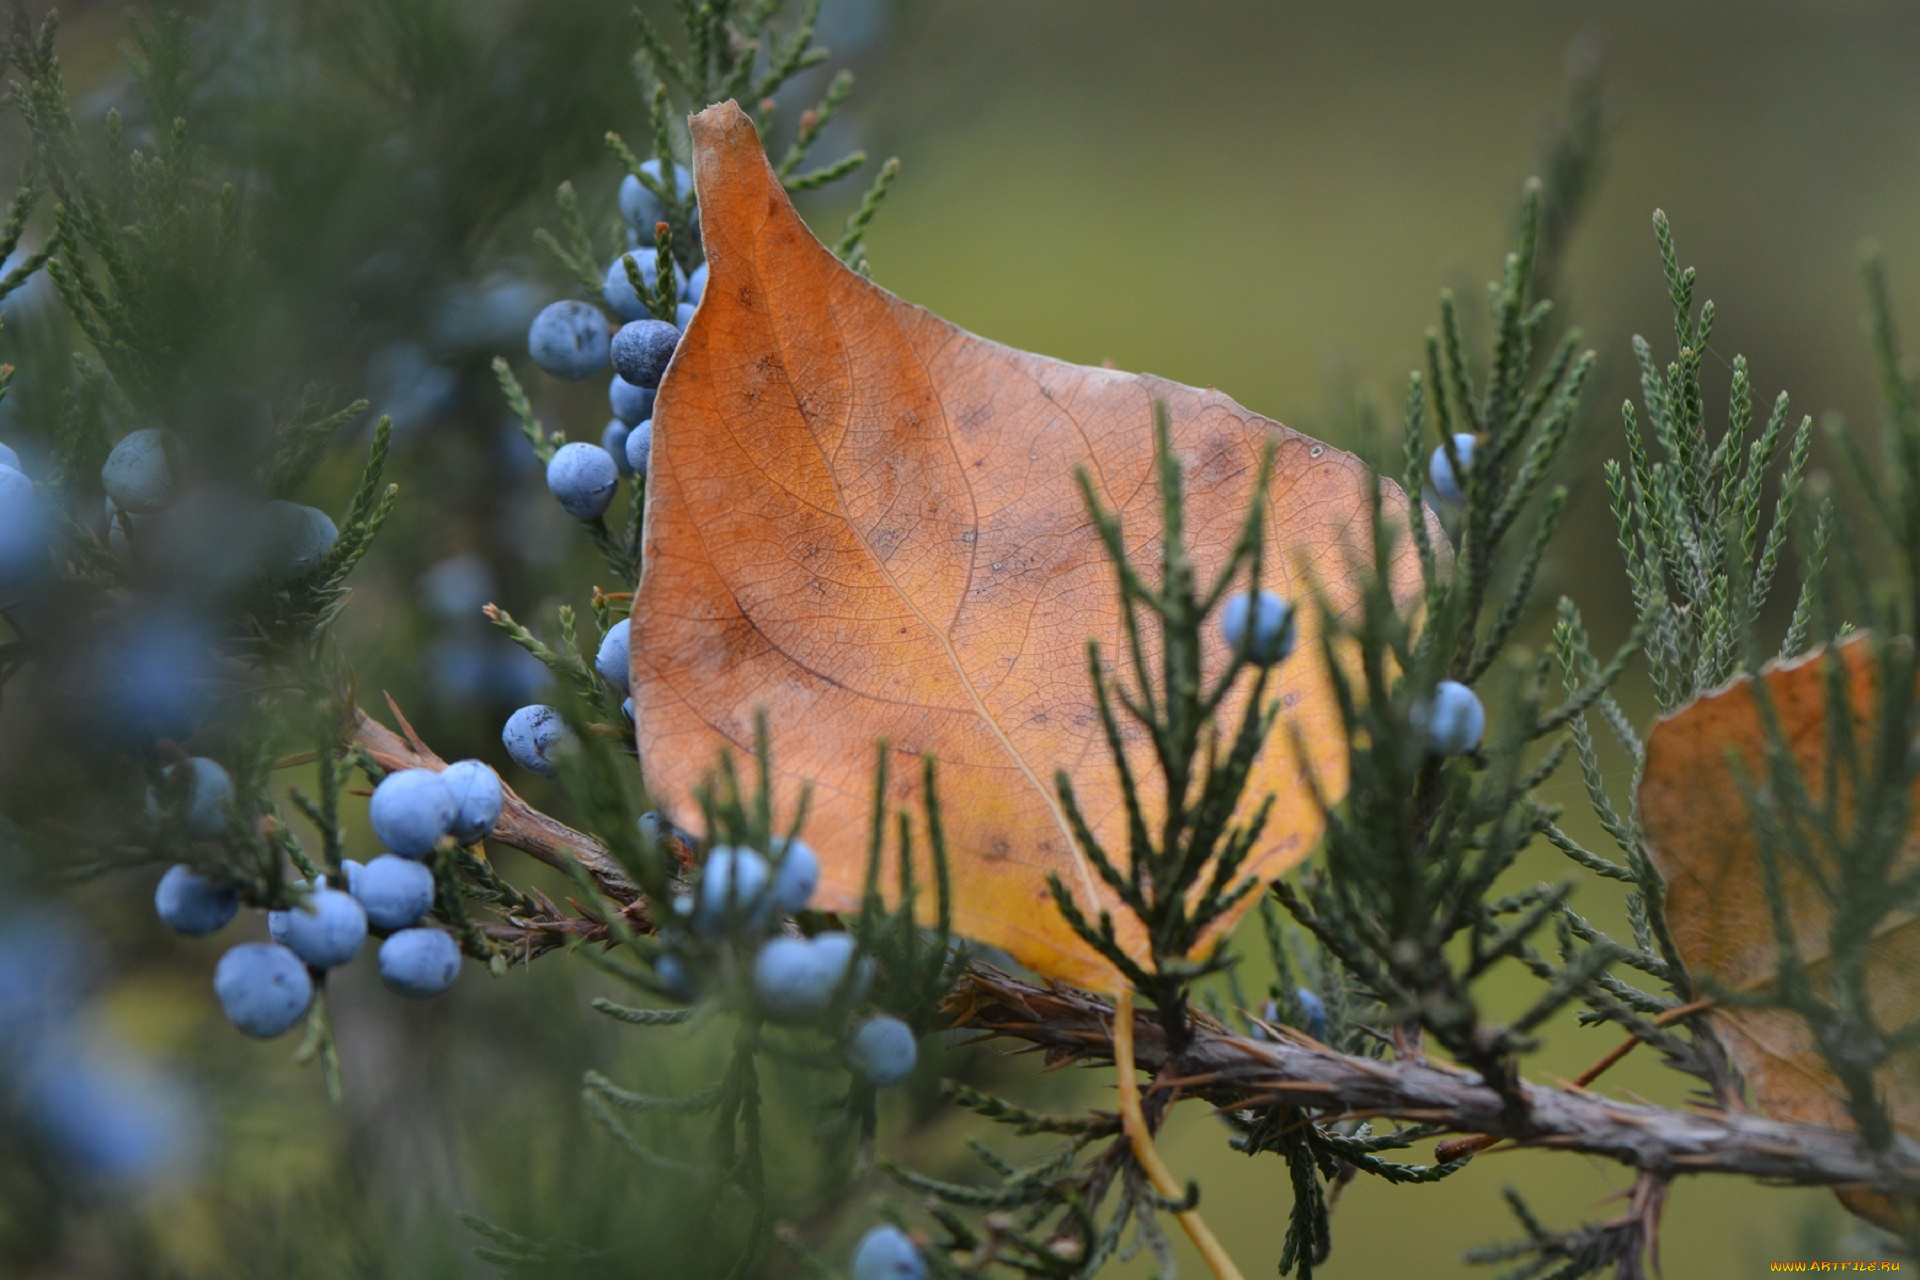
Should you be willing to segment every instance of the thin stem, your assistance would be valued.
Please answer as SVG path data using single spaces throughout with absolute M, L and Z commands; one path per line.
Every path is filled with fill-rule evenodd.
M 1169 1201 L 1180 1202 L 1187 1195 L 1159 1155 L 1142 1110 L 1133 1051 L 1134 998 L 1131 988 L 1123 986 L 1115 1002 L 1112 1037 L 1114 1062 L 1117 1068 L 1120 1116 L 1134 1156 L 1155 1190 Z M 1242 1274 L 1195 1209 L 1178 1210 L 1175 1215 L 1216 1280 L 1243 1280 Z

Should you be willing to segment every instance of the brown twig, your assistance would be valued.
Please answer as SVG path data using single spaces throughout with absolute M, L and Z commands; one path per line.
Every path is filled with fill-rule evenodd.
M 571 874 L 574 867 L 583 869 L 601 892 L 630 910 L 624 913 L 639 932 L 651 931 L 651 921 L 639 891 L 604 843 L 553 819 L 527 803 L 502 780 L 504 802 L 501 816 L 489 839 L 522 851 L 546 864 Z M 447 763 L 419 740 L 396 707 L 391 707 L 406 736 L 396 733 L 356 708 L 352 737 L 385 769 L 444 769 Z
M 1584 1089 L 1624 1058 L 1643 1041 L 1637 1036 L 1629 1036 L 1571 1082 L 1573 1087 Z M 1438 1162 L 1445 1163 L 1482 1151 L 1497 1144 L 1501 1139 L 1486 1135 L 1478 1135 L 1471 1137 L 1447 1140 L 1436 1145 L 1435 1157 Z M 1653 1020 L 1653 1026 L 1664 1027 L 1710 1008 L 1713 1001 L 1702 998 L 1666 1011 Z
M 1607 1158 L 1663 1180 L 1686 1173 L 1736 1174 L 1790 1184 L 1861 1188 L 1904 1197 L 1920 1196 L 1920 1141 L 1897 1136 L 1885 1151 L 1874 1151 L 1854 1132 L 1768 1120 L 1753 1114 L 1685 1110 L 1619 1101 L 1583 1090 L 1519 1083 L 1519 1109 L 1472 1073 L 1434 1061 L 1388 1061 L 1342 1054 L 1305 1039 L 1258 1041 L 1236 1035 L 1211 1020 L 1195 1016 L 1191 1043 L 1178 1054 L 1185 1087 L 1218 1106 L 1283 1105 L 1311 1111 L 1324 1121 L 1368 1114 L 1505 1139 L 1525 1147 L 1578 1151 Z M 956 1025 L 1025 1041 L 1043 1051 L 1052 1062 L 1111 1062 L 1113 1009 L 1105 1000 L 1070 989 L 1036 985 L 984 967 L 966 973 L 946 1005 Z M 1135 1019 L 1133 1050 L 1140 1068 L 1157 1072 L 1170 1058 L 1163 1030 L 1152 1019 Z

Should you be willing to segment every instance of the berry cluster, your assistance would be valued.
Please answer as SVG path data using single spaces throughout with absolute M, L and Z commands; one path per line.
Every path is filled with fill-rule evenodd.
M 690 275 L 673 262 L 671 289 L 663 296 L 659 255 L 653 246 L 653 234 L 667 212 L 658 197 L 631 173 L 620 188 L 620 208 L 627 223 L 629 247 L 607 266 L 601 293 L 605 306 L 619 321 L 617 329 L 600 308 L 581 300 L 559 300 L 539 311 L 528 331 L 528 351 L 535 364 L 552 376 L 576 382 L 614 368 L 608 394 L 612 414 L 598 445 L 577 441 L 561 445 L 548 460 L 546 478 L 550 490 L 567 514 L 584 521 L 601 517 L 612 503 L 621 479 L 645 477 L 651 452 L 653 402 L 664 373 L 704 291 L 708 269 L 703 262 Z M 682 203 L 692 200 L 692 175 L 682 166 L 675 165 L 675 183 Z M 648 299 L 662 296 L 672 300 L 674 320 L 655 318 Z M 649 177 L 661 180 L 657 160 L 641 165 Z M 697 235 L 697 206 L 693 226 Z
M 113 447 L 100 471 L 106 532 L 110 548 L 123 557 L 146 555 L 165 562 L 199 559 L 213 541 L 232 549 L 217 569 L 220 576 L 256 576 L 276 585 L 299 581 L 320 567 L 339 535 L 333 519 L 317 508 L 276 499 L 235 512 L 232 495 L 222 491 L 181 491 L 181 442 L 160 427 L 131 431 Z
M 743 971 L 749 975 L 746 995 L 758 1017 L 783 1025 L 818 1025 L 837 1019 L 867 999 L 875 969 L 852 933 L 832 929 L 809 936 L 779 931 L 783 919 L 805 913 L 819 884 L 820 866 L 813 848 L 796 839 L 776 841 L 772 858 L 757 850 L 720 845 L 708 851 L 693 891 L 675 900 L 674 913 L 682 928 L 671 931 L 655 967 L 663 986 L 682 999 L 692 998 L 716 975 Z M 878 1089 L 895 1085 L 910 1075 L 917 1060 L 917 1040 L 909 1026 L 894 1016 L 880 1012 L 861 1021 L 847 1041 L 847 1060 L 856 1072 Z M 749 957 L 751 963 L 727 963 L 729 957 Z
M 410 997 L 431 997 L 447 990 L 458 976 L 462 951 L 451 932 L 422 923 L 436 905 L 436 866 L 458 847 L 472 844 L 491 834 L 502 812 L 504 793 L 497 775 L 484 763 L 468 759 L 439 770 L 413 769 L 388 774 L 374 791 L 368 814 L 374 833 L 389 850 L 364 864 L 349 859 L 342 864 L 345 890 L 330 886 L 325 875 L 297 885 L 297 901 L 267 914 L 270 942 L 243 942 L 226 951 L 216 967 L 213 987 L 228 1020 L 246 1035 L 266 1039 L 283 1034 L 303 1018 L 326 971 L 346 964 L 360 951 L 370 931 L 384 936 L 377 951 L 380 977 L 391 990 Z M 182 863 L 165 872 L 154 895 L 157 914 L 169 928 L 192 937 L 214 933 L 230 922 L 241 906 L 240 888 Z M 174 814 L 186 835 L 198 839 L 216 838 L 222 833 L 234 788 L 225 770 L 213 760 L 193 758 L 185 782 L 169 779 L 185 794 Z

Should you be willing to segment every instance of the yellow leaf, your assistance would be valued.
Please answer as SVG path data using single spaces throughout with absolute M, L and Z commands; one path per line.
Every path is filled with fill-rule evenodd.
M 633 606 L 632 656 L 639 743 L 650 788 L 670 802 L 687 795 L 726 744 L 750 750 L 755 711 L 768 714 L 780 794 L 790 805 L 804 781 L 814 792 L 806 836 L 821 854 L 823 907 L 855 907 L 865 866 L 876 739 L 904 757 L 935 755 L 951 853 L 955 928 L 1050 976 L 1108 989 L 1116 977 L 1069 929 L 1048 896 L 1045 875 L 1057 872 L 1088 911 L 1114 902 L 1073 845 L 1053 786 L 1055 769 L 1066 769 L 1093 829 L 1123 866 L 1127 854 L 1120 788 L 1094 707 L 1085 642 L 1097 636 L 1109 658 L 1124 654 L 1115 580 L 1072 477 L 1086 466 L 1104 503 L 1121 513 L 1135 556 L 1157 555 L 1158 497 L 1152 473 L 1152 405 L 1164 399 L 1189 490 L 1187 538 L 1202 580 L 1225 560 L 1244 518 L 1263 445 L 1278 441 L 1267 549 L 1269 586 L 1304 601 L 1311 573 L 1344 606 L 1352 561 L 1369 543 L 1369 472 L 1354 458 L 1246 411 L 1218 392 L 1028 355 L 970 335 L 851 272 L 809 233 L 768 166 L 750 119 L 730 102 L 693 117 L 694 165 L 711 279 L 658 396 L 645 521 L 645 568 Z M 1346 746 L 1309 617 L 1298 650 L 1276 685 L 1308 758 L 1297 761 L 1284 726 L 1257 765 L 1250 801 L 1271 790 L 1279 801 L 1246 871 L 1270 880 L 1308 856 L 1323 822 L 1298 773 L 1309 764 L 1330 796 L 1343 792 Z M 919 770 L 902 760 L 889 803 L 915 807 Z M 1143 731 L 1125 744 L 1136 770 L 1148 772 L 1150 746 Z M 1394 566 L 1405 590 L 1418 583 L 1410 549 Z M 1210 636 L 1209 669 L 1224 667 L 1226 647 Z M 1123 918 L 1122 940 L 1138 953 L 1145 945 Z

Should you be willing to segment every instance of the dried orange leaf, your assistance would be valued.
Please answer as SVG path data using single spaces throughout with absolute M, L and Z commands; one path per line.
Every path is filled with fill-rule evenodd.
M 1648 849 L 1667 886 L 1666 919 L 1676 947 L 1696 976 L 1738 994 L 1766 991 L 1778 974 L 1778 956 L 1759 841 L 1742 781 L 1750 788 L 1767 786 L 1766 732 L 1752 680 L 1743 678 L 1658 723 L 1649 739 L 1638 804 Z M 1805 1020 L 1787 1010 L 1722 1007 L 1711 1012 L 1712 1026 L 1764 1112 L 1774 1119 L 1852 1129 L 1844 1088 L 1826 1063 Z M 1761 677 L 1808 793 L 1821 798 L 1828 761 L 1827 677 L 1820 657 L 1771 668 Z M 1920 919 L 1888 917 L 1867 944 L 1873 1014 L 1883 1028 L 1901 1027 L 1920 1015 Z M 1830 915 L 1825 899 L 1805 871 L 1784 851 L 1777 857 L 1793 938 L 1813 982 L 1821 983 L 1831 971 Z M 1861 760 L 1869 760 L 1877 674 L 1871 644 L 1856 638 L 1831 651 L 1841 666 Z M 1893 1122 L 1905 1135 L 1920 1136 L 1920 1049 L 1897 1053 L 1875 1076 Z M 1885 1225 L 1898 1225 L 1897 1208 L 1882 1197 L 1842 1195 L 1848 1206 Z M 1903 866 L 1920 859 L 1920 833 L 1909 832 Z
M 1268 552 L 1271 586 L 1304 598 L 1311 572 L 1344 604 L 1350 559 L 1367 545 L 1370 473 L 1354 458 L 1250 413 L 1216 392 L 1028 355 L 972 336 L 849 271 L 807 231 L 769 167 L 750 120 L 730 102 L 693 117 L 694 162 L 711 278 L 658 397 L 645 521 L 645 569 L 634 601 L 632 643 L 636 717 L 648 785 L 671 802 L 687 796 L 725 745 L 750 749 L 756 710 L 767 713 L 783 803 L 810 783 L 814 801 L 805 834 L 822 855 L 822 906 L 851 909 L 863 884 L 876 740 L 899 754 L 890 804 L 916 807 L 917 755 L 934 754 L 951 850 L 955 928 L 1046 974 L 1106 988 L 1115 976 L 1069 929 L 1050 900 L 1044 877 L 1058 872 L 1089 911 L 1113 901 L 1071 841 L 1052 782 L 1056 768 L 1067 770 L 1094 830 L 1119 859 L 1126 853 L 1119 787 L 1091 697 L 1085 642 L 1098 636 L 1109 656 L 1124 653 L 1115 583 L 1072 477 L 1084 465 L 1140 554 L 1153 555 L 1159 524 L 1151 445 L 1152 402 L 1166 400 L 1189 488 L 1188 539 L 1202 574 L 1222 563 L 1243 520 L 1263 444 L 1278 441 Z M 1343 791 L 1345 740 L 1308 627 L 1278 687 L 1308 758 L 1299 761 L 1284 730 L 1268 747 L 1253 784 L 1279 801 L 1247 871 L 1271 879 L 1304 859 L 1320 834 L 1321 817 L 1298 775 L 1309 764 L 1331 795 Z M 1136 769 L 1148 771 L 1143 734 L 1127 745 Z M 1418 571 L 1410 552 L 1395 568 L 1410 588 Z

